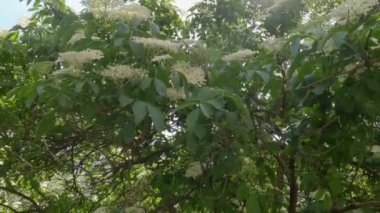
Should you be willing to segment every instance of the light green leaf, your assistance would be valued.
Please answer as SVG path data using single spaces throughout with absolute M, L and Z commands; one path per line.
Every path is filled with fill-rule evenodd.
M 127 106 L 133 102 L 133 99 L 130 98 L 122 94 L 119 96 L 119 98 L 120 106 L 123 107 Z
M 41 119 L 37 125 L 35 132 L 36 139 L 37 138 L 39 138 L 47 133 L 52 130 L 55 126 L 56 121 L 56 117 L 55 117 L 54 113 L 48 113 Z
M 197 121 L 198 123 L 199 115 L 199 110 L 200 112 L 199 108 L 194 109 L 191 113 L 190 111 L 190 113 L 187 117 L 186 119 L 186 123 L 188 131 L 193 132 L 197 126 L 198 125 Z
M 270 77 L 268 73 L 266 72 L 257 70 L 257 71 L 254 72 L 259 76 L 260 76 L 260 78 L 265 82 L 263 83 L 267 83 L 269 81 Z
M 164 115 L 159 108 L 156 107 L 152 105 L 148 104 L 147 103 L 147 108 L 149 112 L 149 116 L 150 116 L 153 122 L 153 124 L 156 129 L 156 130 L 161 131 L 165 129 L 165 119 Z
M 253 194 L 248 198 L 247 203 L 247 213 L 261 213 L 261 209 L 259 203 L 259 201 L 257 195 Z
M 201 103 L 200 106 L 200 108 L 202 112 L 207 118 L 211 118 L 213 113 L 212 107 L 209 104 L 205 103 Z
M 147 114 L 147 104 L 144 102 L 140 101 L 136 101 L 132 106 L 132 110 L 134 115 L 136 125 L 142 122 L 146 116 Z
M 166 96 L 166 86 L 162 81 L 158 79 L 154 79 L 155 88 L 157 92 L 160 96 Z

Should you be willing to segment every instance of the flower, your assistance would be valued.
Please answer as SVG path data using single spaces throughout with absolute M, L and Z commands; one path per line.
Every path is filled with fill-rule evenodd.
M 187 170 L 186 169 L 185 177 L 192 178 L 196 178 L 203 174 L 203 171 L 202 166 L 204 166 L 205 165 L 198 161 L 190 163 Z
M 380 153 L 380 145 L 375 145 L 371 148 L 371 152 L 374 153 Z
M 111 18 L 125 20 L 132 20 L 133 18 L 137 18 L 141 20 L 144 20 L 149 18 L 151 13 L 151 11 L 147 8 L 144 6 L 134 4 L 132 5 L 124 5 L 120 7 L 114 9 L 109 12 L 109 15 Z
M 354 0 L 346 0 L 346 1 L 331 11 L 328 15 L 332 20 L 336 20 L 338 22 L 343 19 L 347 19 L 348 18 L 353 19 L 360 16 L 360 15 L 367 14 L 371 9 L 379 4 L 377 0 L 360 0 L 362 1 Z
M 225 61 L 244 60 L 242 59 L 245 59 L 250 58 L 253 54 L 253 52 L 252 51 L 248 49 L 243 49 L 245 50 L 241 50 L 224 56 L 223 57 L 222 59 Z
M 133 68 L 127 65 L 116 65 L 114 66 L 110 66 L 100 72 L 100 76 L 101 74 L 102 76 L 114 79 L 141 79 L 145 77 L 146 75 L 146 71 L 142 69 L 138 68 Z
M 131 206 L 133 207 L 127 207 L 125 210 L 126 213 L 145 213 L 145 210 L 142 208 L 138 208 L 140 207 Z
M 88 50 L 78 51 L 71 51 L 60 53 L 56 62 L 66 62 L 70 64 L 70 65 L 79 66 L 80 66 L 91 61 L 103 58 L 104 56 L 103 52 L 99 50 L 87 49 Z
M 186 97 L 185 90 L 182 88 L 178 89 L 174 88 L 167 88 L 166 93 L 167 91 L 167 96 L 170 100 L 175 101 L 179 100 L 187 98 Z
M 189 65 L 185 63 L 178 63 L 174 65 L 173 64 L 172 69 L 175 71 L 181 73 L 186 77 L 187 81 L 191 84 L 197 85 L 197 84 L 201 85 L 205 83 L 206 79 L 205 78 L 205 74 L 204 70 L 199 67 L 192 67 Z
M 23 28 L 25 28 L 33 22 L 27 17 L 23 17 L 19 19 L 18 24 L 19 25 Z
M 83 30 L 82 30 L 75 32 L 75 33 L 67 43 L 72 45 L 79 41 L 80 40 L 85 39 L 85 36 Z
M 109 12 L 110 11 L 123 5 L 124 5 L 124 1 L 122 0 L 88 0 L 88 3 L 87 1 L 86 5 L 89 11 L 90 12 L 96 17 L 100 17 L 107 16 L 107 15 Z
M 267 39 L 260 44 L 258 45 L 262 48 L 268 50 L 268 51 L 274 53 L 272 52 L 277 52 L 281 51 L 284 46 L 286 42 L 286 39 L 284 38 L 278 38 L 272 37 Z
M 134 37 L 132 37 L 132 40 L 134 43 L 141 44 L 145 47 L 147 48 L 156 49 L 160 49 L 158 48 L 165 49 L 171 51 L 175 53 L 178 52 L 179 48 L 180 48 L 180 44 L 167 40 L 163 40 L 152 38 Z
M 174 58 L 170 55 L 168 54 L 164 55 L 161 55 L 153 57 L 151 61 L 153 62 L 157 62 L 169 59 L 170 59 Z

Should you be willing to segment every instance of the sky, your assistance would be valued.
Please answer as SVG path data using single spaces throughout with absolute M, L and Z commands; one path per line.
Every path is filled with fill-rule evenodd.
M 15 25 L 21 17 L 29 16 L 32 13 L 28 12 L 28 8 L 26 5 L 26 0 L 22 2 L 18 0 L 0 0 L 0 28 L 4 29 L 8 29 Z M 188 9 L 197 2 L 200 0 L 175 0 L 175 5 L 183 11 L 185 11 Z M 80 3 L 81 0 L 66 0 L 66 4 L 73 8 L 75 11 L 79 11 L 83 8 Z

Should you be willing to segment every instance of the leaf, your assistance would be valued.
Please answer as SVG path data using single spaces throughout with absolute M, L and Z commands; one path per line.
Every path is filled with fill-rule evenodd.
M 145 58 L 146 52 L 144 48 L 143 49 L 143 45 L 134 43 L 135 42 L 131 41 L 129 43 L 132 50 L 134 54 L 134 55 L 137 59 L 141 59 Z
M 75 87 L 74 91 L 77 93 L 81 93 L 82 90 L 84 85 L 85 85 L 85 82 L 83 81 L 79 81 L 75 83 Z
M 150 24 L 150 29 L 153 35 L 154 34 L 159 34 L 160 32 L 160 28 L 156 23 L 152 22 Z
M 120 134 L 122 138 L 125 142 L 129 142 L 133 140 L 134 140 L 135 136 L 135 129 L 134 125 L 129 124 L 122 128 L 122 129 L 119 134 Z
M 200 112 L 199 108 L 194 109 L 191 113 L 187 116 L 186 121 L 186 125 L 189 132 L 193 132 L 197 126 L 198 122 L 197 124 L 199 117 L 199 110 Z
M 244 201 L 249 197 L 250 193 L 249 189 L 245 184 L 241 184 L 243 185 L 240 185 L 237 191 L 237 195 L 236 195 L 238 200 L 243 201 Z
M 200 108 L 202 112 L 207 118 L 211 118 L 213 113 L 213 111 L 210 105 L 206 103 L 201 103 L 200 106 Z
M 268 73 L 266 72 L 257 70 L 257 71 L 254 72 L 259 76 L 260 76 L 260 78 L 265 82 L 263 83 L 267 83 L 269 81 L 270 77 Z
M 123 107 L 127 106 L 133 102 L 133 99 L 130 98 L 122 94 L 119 96 L 120 107 Z
M 146 116 L 147 114 L 147 107 L 146 109 L 147 104 L 144 102 L 140 101 L 136 101 L 132 106 L 132 110 L 134 115 L 136 125 L 142 122 Z
M 156 78 L 157 79 L 154 79 L 155 88 L 157 92 L 160 96 L 166 96 L 166 89 L 167 89 L 165 84 L 160 80 Z
M 300 43 L 301 39 L 299 38 L 295 39 L 295 40 L 291 42 L 290 47 L 290 51 L 293 57 L 297 56 L 299 52 L 300 48 Z
M 55 127 L 56 119 L 54 113 L 51 112 L 51 113 L 46 114 L 39 122 L 37 125 L 35 132 L 36 139 L 37 138 L 39 138 L 47 133 Z
M 145 78 L 147 79 L 143 79 L 141 82 L 141 86 L 142 90 L 145 90 L 150 87 L 151 83 L 152 83 L 152 79 L 150 78 Z
M 156 129 L 156 130 L 161 131 L 165 129 L 165 119 L 164 115 L 159 108 L 156 107 L 152 105 L 148 104 L 147 106 L 148 112 L 149 110 L 149 115 L 151 118 L 153 122 L 153 124 Z
M 221 100 L 211 99 L 212 100 L 207 100 L 206 103 L 211 104 L 215 109 L 223 111 L 221 110 L 225 109 L 223 108 L 223 104 Z
M 96 114 L 97 113 L 97 109 L 94 103 L 90 102 L 85 102 L 82 106 L 80 111 L 81 111 L 82 116 L 87 120 L 92 120 Z
M 248 198 L 247 203 L 247 213 L 260 213 L 261 211 L 260 204 L 259 206 L 259 201 L 257 195 L 253 194 Z

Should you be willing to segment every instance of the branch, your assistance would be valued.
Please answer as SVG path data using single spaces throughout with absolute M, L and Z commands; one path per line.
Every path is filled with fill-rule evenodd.
M 339 213 L 341 213 L 357 209 L 366 207 L 379 208 L 380 210 L 380 201 L 366 201 L 368 202 L 353 203 L 349 204 L 346 206 L 341 208 L 337 207 L 333 207 L 332 212 Z
M 18 213 L 20 212 L 10 206 L 0 203 L 0 206 L 2 206 L 16 213 Z
M 290 189 L 289 194 L 290 198 L 288 210 L 289 213 L 294 213 L 298 212 L 296 210 L 298 199 L 298 190 L 297 179 L 295 169 L 296 171 L 296 165 L 295 158 L 293 155 L 289 160 L 289 187 Z
M 19 196 L 24 199 L 29 201 L 34 207 L 37 212 L 41 212 L 42 213 L 43 211 L 43 209 L 30 197 L 24 194 L 13 189 L 8 188 L 0 186 L 0 190 L 3 190 Z

